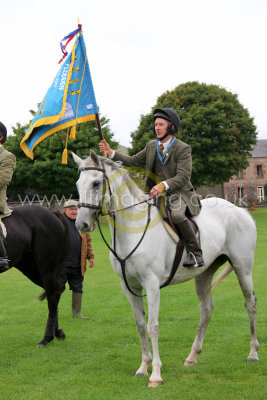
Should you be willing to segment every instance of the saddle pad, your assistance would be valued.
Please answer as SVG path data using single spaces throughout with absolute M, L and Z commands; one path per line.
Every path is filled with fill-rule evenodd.
M 162 220 L 165 228 L 173 240 L 176 244 L 178 243 L 180 239 L 179 237 L 170 224 L 164 219 Z M 189 220 L 189 223 L 190 221 L 192 227 L 195 232 L 196 236 L 196 237 L 200 242 L 200 239 L 199 230 L 197 225 L 195 221 L 193 220 Z
M 163 223 L 165 228 L 173 240 L 176 244 L 178 243 L 180 238 L 179 237 L 169 224 L 168 225 L 167 221 L 163 220 Z
M 7 231 L 5 226 L 0 217 L 0 223 L 4 237 L 6 238 L 7 234 Z

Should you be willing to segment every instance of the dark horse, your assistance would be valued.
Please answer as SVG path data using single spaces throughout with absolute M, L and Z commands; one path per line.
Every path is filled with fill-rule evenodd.
M 56 337 L 62 339 L 66 338 L 63 330 L 58 328 L 58 305 L 60 297 L 60 293 L 56 281 L 57 275 L 63 264 L 68 238 L 68 231 L 66 223 L 64 223 L 65 218 L 59 213 L 55 213 L 45 208 L 39 206 L 27 205 L 22 205 L 14 208 L 12 214 L 2 220 L 7 230 L 7 236 L 4 241 L 6 248 L 8 257 L 10 260 L 10 265 L 15 267 L 19 270 L 33 282 L 43 288 L 45 292 L 40 299 L 47 297 L 49 312 L 44 337 L 38 345 L 46 345 Z

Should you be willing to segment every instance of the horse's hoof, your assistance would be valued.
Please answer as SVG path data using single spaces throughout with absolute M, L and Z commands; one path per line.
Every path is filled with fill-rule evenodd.
M 45 344 L 41 342 L 36 345 L 37 348 L 46 347 L 46 344 Z
M 36 347 L 43 347 L 47 346 L 47 344 L 51 342 L 54 338 L 53 336 L 49 337 L 51 336 L 47 337 L 44 337 L 44 339 L 36 345 L 38 346 Z
M 258 357 L 248 357 L 247 360 L 248 363 L 252 362 L 256 362 L 260 360 L 259 359 Z
M 186 367 L 193 366 L 197 364 L 197 361 L 187 360 L 185 360 L 184 365 Z
M 64 340 L 66 337 L 64 330 L 60 329 L 58 329 L 58 330 L 55 334 L 56 338 L 62 340 Z
M 147 387 L 155 388 L 156 387 L 163 384 L 163 380 L 151 381 L 149 380 Z
M 138 377 L 136 378 L 143 376 L 148 376 L 148 373 L 140 372 L 136 372 L 135 377 Z

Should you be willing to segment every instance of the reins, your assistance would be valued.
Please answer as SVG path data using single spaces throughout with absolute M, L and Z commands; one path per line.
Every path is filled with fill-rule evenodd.
M 122 211 L 126 210 L 135 206 L 137 206 L 143 203 L 146 203 L 151 206 L 152 205 L 154 205 L 148 202 L 154 198 L 151 198 L 135 203 L 129 206 L 118 209 L 110 210 L 106 213 L 103 213 L 101 210 L 101 215 L 104 216 L 110 215 L 112 216 L 121 211 Z

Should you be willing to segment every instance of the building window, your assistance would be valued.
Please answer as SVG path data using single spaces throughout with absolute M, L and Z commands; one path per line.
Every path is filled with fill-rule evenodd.
M 244 190 L 242 182 L 238 188 L 238 194 L 239 206 L 242 206 L 242 204 L 244 196 Z
M 257 165 L 257 175 L 258 177 L 262 177 L 263 176 L 262 171 L 262 165 Z
M 257 191 L 258 201 L 260 202 L 264 200 L 264 188 L 263 186 L 259 186 L 257 187 Z

